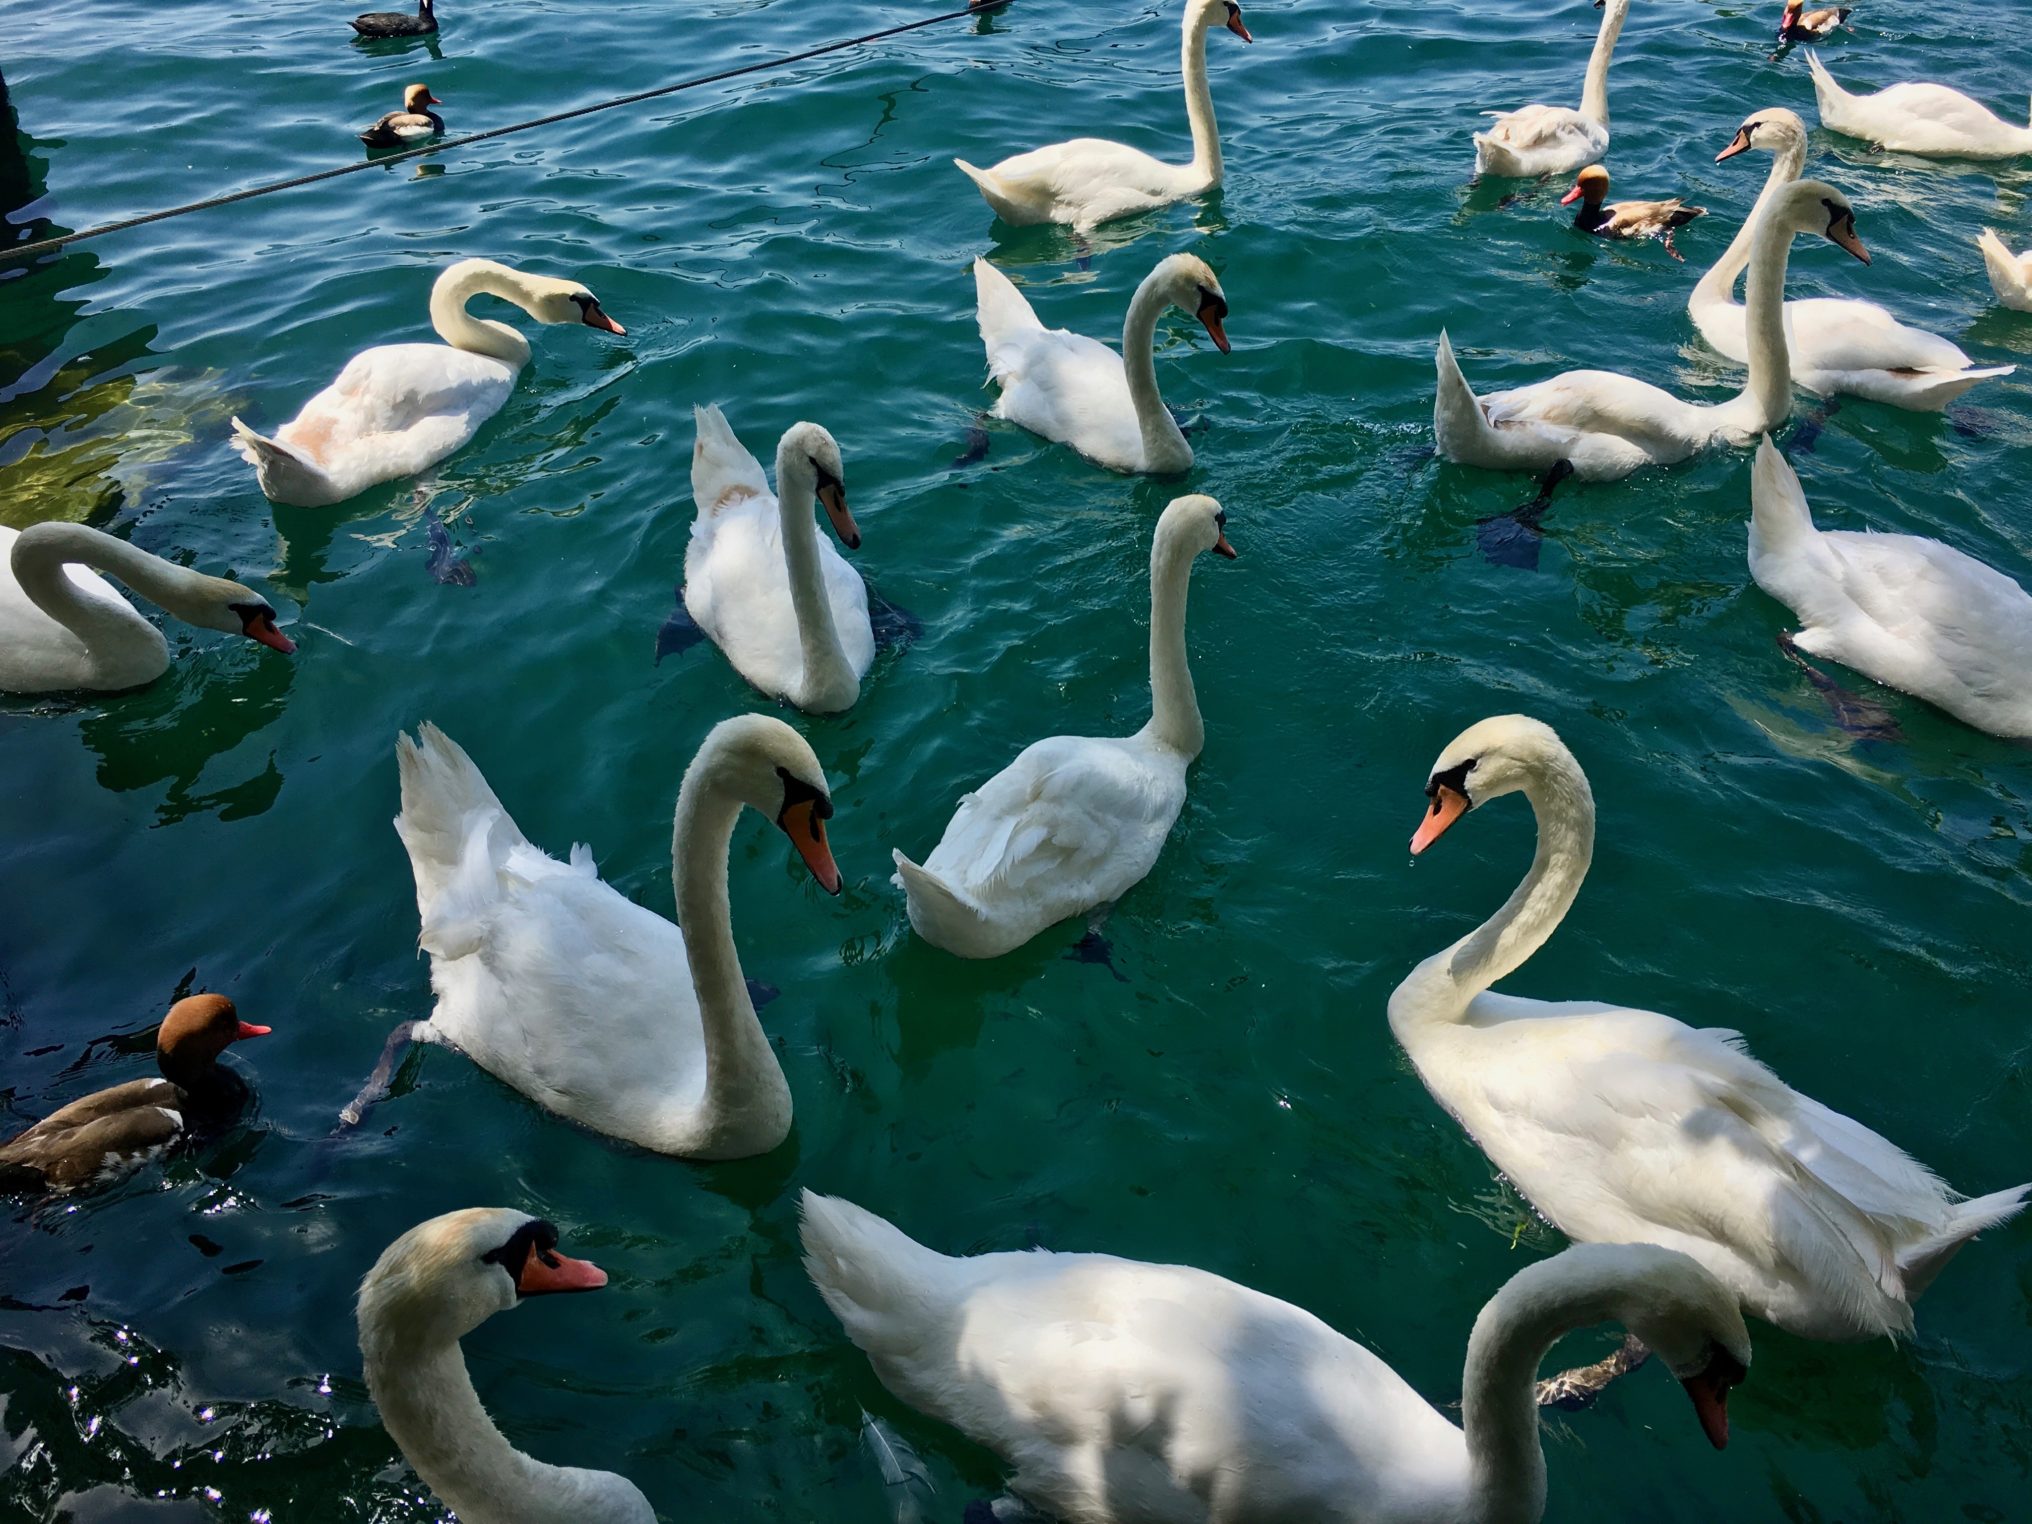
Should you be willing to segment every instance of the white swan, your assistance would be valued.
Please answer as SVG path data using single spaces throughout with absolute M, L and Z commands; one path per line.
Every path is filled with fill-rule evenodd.
M 993 1450 L 1015 1468 L 1011 1490 L 1071 1524 L 1533 1524 L 1545 1511 L 1546 1478 L 1532 1378 L 1543 1355 L 1566 1331 L 1613 1319 L 1657 1347 L 1689 1392 L 1704 1430 L 1718 1449 L 1727 1439 L 1726 1396 L 1751 1361 L 1748 1335 L 1731 1293 L 1685 1255 L 1644 1244 L 1578 1246 L 1517 1272 L 1480 1312 L 1467 1343 L 1459 1427 L 1378 1357 L 1301 1308 L 1201 1270 L 1090 1253 L 1000 1252 L 955 1259 L 932 1251 L 859 1206 L 805 1191 L 801 1197 L 806 1272 L 890 1392 Z
M 98 574 L 106 572 L 182 621 L 201 628 L 244 635 L 288 655 L 296 647 L 277 627 L 275 609 L 244 585 L 183 568 L 100 531 L 69 522 L 47 522 L 21 531 L 0 527 L 0 692 L 36 693 L 76 689 L 114 691 L 150 684 L 167 670 L 169 659 L 165 638 Z
M 1233 0 L 1185 0 L 1182 21 L 1182 69 L 1194 157 L 1183 166 L 1167 163 L 1119 142 L 1090 138 L 1070 140 L 1016 155 L 984 170 L 960 158 L 952 162 L 972 180 L 998 217 L 1010 225 L 1069 224 L 1082 233 L 1105 221 L 1139 213 L 1205 192 L 1219 185 L 1223 174 L 1221 146 L 1206 73 L 1205 44 L 1207 31 L 1218 20 L 1247 43 L 1253 41 Z
M 1157 320 L 1169 305 L 1194 313 L 1223 354 L 1230 350 L 1223 326 L 1229 309 L 1217 278 L 1201 258 L 1182 252 L 1161 260 L 1134 292 L 1125 321 L 1120 355 L 1098 341 L 1060 329 L 1047 330 L 1010 280 L 984 259 L 974 261 L 978 322 L 991 377 L 1002 388 L 993 413 L 1051 440 L 1064 443 L 1098 465 L 1124 472 L 1176 474 L 1191 468 L 1194 453 L 1161 398 L 1156 380 L 1153 344 Z
M 697 510 L 685 561 L 684 600 L 687 611 L 747 682 L 808 712 L 836 712 L 852 707 L 876 650 L 865 582 L 815 529 L 814 502 L 822 503 L 835 531 L 850 550 L 859 548 L 860 535 L 846 504 L 841 453 L 831 434 L 814 423 L 798 423 L 782 435 L 776 458 L 777 495 L 771 493 L 759 462 L 740 443 L 717 405 L 695 408 L 697 435 L 692 464 L 693 495 Z
M 1523 178 L 1572 172 L 1603 157 L 1610 142 L 1607 77 L 1614 48 L 1627 16 L 1629 0 L 1593 0 L 1604 12 L 1586 71 L 1580 109 L 1534 103 L 1509 112 L 1483 112 L 1496 120 L 1487 131 L 1474 134 L 1476 174 Z
M 1731 1289 L 1751 1313 L 1808 1339 L 1855 1340 L 1910 1331 L 1913 1301 L 1968 1238 L 2018 1212 L 2029 1186 L 1966 1201 L 1877 1133 L 1793 1090 L 1748 1054 L 1738 1033 L 1690 1027 L 1665 1015 L 1593 1001 L 1542 1002 L 1489 991 L 1542 947 L 1570 908 L 1592 859 L 1595 813 L 1587 778 L 1560 738 L 1542 722 L 1514 714 L 1481 721 L 1446 746 L 1425 787 L 1431 808 L 1410 845 L 1420 853 L 1469 810 L 1521 790 L 1539 821 L 1538 851 L 1525 881 L 1483 926 L 1422 962 L 1390 996 L 1390 1026 L 1432 1094 L 1534 1207 L 1571 1238 L 1583 1242 L 1649 1242 L 1686 1252 Z
M 1809 298 L 1787 300 L 1782 311 L 1794 381 L 1819 395 L 1851 394 L 1917 411 L 1937 411 L 1981 380 L 2012 373 L 2014 366 L 1976 368 L 1968 355 L 1948 340 L 1899 322 L 1879 304 L 1853 299 Z M 1762 192 L 1732 244 L 1697 284 L 1688 302 L 1689 315 L 1708 344 L 1728 358 L 1742 363 L 1750 355 L 1745 308 L 1733 301 L 1734 284 L 1749 262 L 1754 230 L 1760 213 L 1786 186 L 1800 179 L 1807 154 L 1806 128 L 1794 112 L 1772 107 L 1749 116 L 1717 158 L 1717 163 L 1754 148 L 1773 154 L 1775 161 Z
M 388 1432 L 425 1485 L 466 1524 L 656 1524 L 656 1515 L 636 1486 L 615 1473 L 546 1465 L 515 1449 L 492 1422 L 472 1385 L 458 1341 L 493 1315 L 516 1307 L 529 1296 L 596 1290 L 608 1279 L 596 1265 L 555 1253 L 559 1235 L 551 1224 L 518 1211 L 480 1208 L 453 1212 L 413 1227 L 387 1248 L 359 1287 L 357 1317 L 366 1386 Z
M 2019 311 L 2032 312 L 2032 251 L 2022 254 L 2012 254 L 1994 231 L 1985 228 L 1978 240 L 1992 288 L 1999 302 L 2005 307 Z
M 777 822 L 828 894 L 841 888 L 823 826 L 833 811 L 824 774 L 809 746 L 782 721 L 752 714 L 723 721 L 709 734 L 684 777 L 675 812 L 671 855 L 681 930 L 599 880 L 589 849 L 580 844 L 563 864 L 527 841 L 464 751 L 429 723 L 415 742 L 398 737 L 402 807 L 394 825 L 410 855 L 437 1006 L 412 1036 L 453 1046 L 544 1107 L 594 1130 L 658 1152 L 707 1160 L 747 1157 L 773 1150 L 789 1132 L 791 1093 L 746 989 L 731 931 L 726 868 L 733 830 L 744 804 Z
M 1187 768 L 1203 748 L 1205 735 L 1186 655 L 1184 630 L 1191 565 L 1202 550 L 1236 556 L 1224 533 L 1225 513 L 1211 496 L 1192 495 L 1174 499 L 1159 519 L 1152 545 L 1150 654 L 1153 715 L 1147 725 L 1127 739 L 1055 736 L 1029 745 L 1007 768 L 964 797 L 941 839 L 922 866 L 895 850 L 896 883 L 906 891 L 910 922 L 925 940 L 962 957 L 987 958 L 1007 953 L 1062 919 L 1111 903 L 1149 874 L 1184 804 Z
M 1613 480 L 1649 464 L 1676 463 L 1713 444 L 1747 445 L 1788 417 L 1791 407 L 1790 369 L 1780 313 L 1789 245 L 1798 232 L 1821 233 L 1867 264 L 1869 256 L 1855 235 L 1853 211 L 1842 193 L 1819 181 L 1800 181 L 1782 189 L 1756 221 L 1747 291 L 1751 348 L 1746 386 L 1737 396 L 1719 404 L 1692 404 L 1648 383 L 1607 371 L 1570 371 L 1531 385 L 1476 398 L 1458 367 L 1449 339 L 1441 333 L 1434 424 L 1439 451 L 1447 460 L 1497 469 L 1543 470 L 1565 459 L 1584 480 Z
M 463 447 L 506 401 L 531 352 L 527 339 L 506 323 L 474 319 L 464 310 L 471 297 L 487 292 L 511 301 L 540 323 L 578 323 L 620 335 L 626 331 L 606 315 L 591 292 L 580 283 L 526 274 L 490 260 L 466 259 L 449 266 L 435 281 L 430 298 L 430 320 L 445 344 L 397 344 L 372 347 L 354 356 L 331 385 L 309 400 L 295 418 L 266 438 L 234 417 L 235 448 L 255 467 L 263 494 L 275 502 L 303 506 L 336 505 L 378 483 L 419 473 Z
M 1890 150 L 1924 156 L 1998 158 L 2032 154 L 2032 125 L 2015 127 L 1963 93 L 1935 83 L 1900 83 L 1868 95 L 1853 95 L 1838 85 L 1813 51 L 1807 53 L 1821 124 L 1830 130 L 1870 142 Z
M 1978 729 L 2000 736 L 2032 738 L 2032 597 L 2016 581 L 1940 541 L 1911 535 L 1818 531 L 1794 470 L 1767 437 L 1756 452 L 1748 561 L 1755 584 L 1796 613 L 1802 627 L 1793 642 L 1799 650 L 1836 661 L 1899 691 L 1924 699 Z

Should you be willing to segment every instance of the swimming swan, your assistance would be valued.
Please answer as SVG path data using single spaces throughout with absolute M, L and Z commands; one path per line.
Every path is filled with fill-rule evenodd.
M 1899 83 L 1868 95 L 1853 95 L 1838 85 L 1813 51 L 1806 53 L 1821 121 L 1827 129 L 1896 151 L 1925 156 L 1980 158 L 2003 158 L 2032 153 L 2032 125 L 2015 127 L 1962 93 L 1935 83 Z
M 1495 119 L 1493 127 L 1474 135 L 1476 174 L 1521 178 L 1573 172 L 1605 155 L 1610 140 L 1607 78 L 1611 57 L 1627 16 L 1629 0 L 1593 0 L 1604 13 L 1586 71 L 1580 110 L 1534 103 L 1512 111 L 1482 113 Z

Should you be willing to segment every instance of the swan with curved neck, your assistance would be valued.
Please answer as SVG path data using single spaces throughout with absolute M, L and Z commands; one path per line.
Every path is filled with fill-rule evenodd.
M 1532 1377 L 1546 1352 L 1567 1331 L 1615 1320 L 1655 1347 L 1686 1387 L 1704 1431 L 1718 1449 L 1727 1442 L 1727 1392 L 1747 1374 L 1751 1344 L 1731 1293 L 1685 1255 L 1646 1244 L 1578 1246 L 1517 1272 L 1480 1312 L 1467 1344 L 1458 1427 L 1374 1353 L 1298 1307 L 1199 1269 L 1037 1249 L 955 1258 L 936 1253 L 857 1205 L 804 1192 L 802 1233 L 807 1274 L 887 1388 L 904 1402 L 961 1430 L 1014 1465 L 1010 1490 L 1054 1516 L 1086 1524 L 1218 1519 L 1227 1524 L 1534 1524 L 1546 1507 L 1546 1477 Z
M 118 691 L 151 683 L 169 668 L 168 646 L 161 633 L 116 592 L 100 573 L 115 577 L 135 593 L 194 627 L 244 635 L 287 655 L 296 647 L 277 627 L 275 608 L 245 585 L 183 568 L 101 531 L 69 522 L 48 522 L 18 532 L 0 525 L 0 692 L 35 693 L 69 690 Z
M 1924 156 L 1994 159 L 2032 155 L 2032 125 L 2014 126 L 1962 92 L 1934 83 L 1898 83 L 1869 95 L 1855 95 L 1840 87 L 1812 50 L 1806 53 L 1822 125 L 1832 131 L 1871 142 L 1890 150 Z
M 683 595 L 686 610 L 746 680 L 767 695 L 785 700 L 808 712 L 834 713 L 853 706 L 876 649 L 865 582 L 815 529 L 815 508 L 822 505 L 835 532 L 848 549 L 858 549 L 861 537 L 846 502 L 840 446 L 823 427 L 799 422 L 783 434 L 776 455 L 776 493 L 772 495 L 759 463 L 739 442 L 718 406 L 695 408 L 697 435 L 692 465 L 693 496 L 698 510 L 686 556 Z
M 1946 339 L 1901 323 L 1879 304 L 1852 299 L 1807 298 L 1785 301 L 1782 321 L 1795 382 L 1818 395 L 1857 395 L 1912 410 L 1937 411 L 1981 380 L 2011 374 L 2015 366 L 1976 368 L 1968 355 Z M 1730 246 L 1697 284 L 1688 302 L 1688 312 L 1703 338 L 1720 353 L 1740 363 L 1750 357 L 1746 311 L 1732 299 L 1735 282 L 1750 262 L 1753 234 L 1762 213 L 1784 188 L 1800 179 L 1807 155 L 1807 130 L 1798 116 L 1782 108 L 1767 108 L 1748 117 L 1716 159 L 1718 163 L 1753 149 L 1771 153 L 1775 161 L 1759 198 Z
M 1475 173 L 1518 178 L 1570 173 L 1601 158 L 1609 145 L 1608 70 L 1616 43 L 1627 17 L 1629 0 L 1593 0 L 1604 12 L 1586 71 L 1580 109 L 1534 103 L 1510 112 L 1488 112 L 1495 124 L 1473 136 L 1476 153 Z
M 598 1266 L 557 1253 L 558 1232 L 550 1223 L 520 1211 L 473 1208 L 436 1217 L 407 1231 L 384 1251 L 358 1288 L 357 1321 L 366 1385 L 387 1431 L 423 1482 L 467 1524 L 656 1524 L 656 1515 L 639 1489 L 618 1474 L 541 1462 L 513 1447 L 485 1411 L 468 1373 L 459 1341 L 495 1314 L 516 1308 L 529 1297 L 595 1291 L 608 1281 Z
M 586 846 L 561 863 L 526 841 L 466 753 L 433 725 L 398 740 L 402 809 L 394 824 L 411 858 L 436 1007 L 412 1036 L 453 1046 L 542 1106 L 604 1134 L 665 1154 L 706 1159 L 744 1158 L 774 1149 L 789 1132 L 791 1093 L 748 993 L 733 939 L 728 896 L 728 860 L 734 828 L 745 806 L 777 823 L 826 893 L 838 894 L 841 880 L 825 837 L 832 806 L 823 770 L 808 745 L 785 723 L 765 716 L 739 716 L 714 727 L 683 777 L 673 821 L 672 862 L 679 926 L 645 909 L 600 880 Z
M 234 446 L 255 468 L 262 490 L 273 501 L 301 506 L 326 506 L 343 501 L 378 483 L 417 474 L 462 448 L 506 401 L 531 352 L 527 339 L 506 323 L 474 318 L 466 304 L 480 294 L 496 295 L 520 307 L 540 324 L 574 323 L 621 335 L 626 331 L 606 314 L 589 289 L 577 282 L 533 275 L 490 260 L 466 259 L 447 267 L 433 285 L 429 307 L 432 324 L 445 343 L 380 345 L 355 355 L 335 381 L 269 438 L 233 418 Z
M 1169 164 L 1121 143 L 1102 139 L 1076 139 L 1019 154 L 984 170 L 958 158 L 953 162 L 971 179 L 998 216 L 1010 225 L 1069 224 L 1082 233 L 1105 221 L 1139 213 L 1211 190 L 1221 183 L 1223 168 L 1220 140 L 1206 72 L 1206 33 L 1218 22 L 1246 42 L 1253 41 L 1234 0 L 1185 0 L 1182 18 L 1182 73 L 1194 155 L 1186 165 Z
M 964 797 L 940 841 L 921 866 L 897 849 L 892 853 L 912 924 L 927 941 L 959 956 L 984 959 L 1012 951 L 1055 923 L 1111 903 L 1145 877 L 1153 866 L 1186 800 L 1186 771 L 1204 747 L 1205 733 L 1185 648 L 1186 605 L 1192 565 L 1205 550 L 1232 559 L 1237 554 L 1225 536 L 1226 515 L 1214 498 L 1194 494 L 1174 500 L 1159 519 L 1150 556 L 1152 718 L 1136 735 L 1119 739 L 1059 735 L 1031 744 L 1005 769 Z
M 1688 1026 L 1665 1015 L 1593 1001 L 1538 1001 L 1491 992 L 1546 942 L 1570 909 L 1592 860 L 1596 821 L 1593 795 L 1578 762 L 1549 725 L 1513 714 L 1481 721 L 1450 742 L 1433 765 L 1425 791 L 1430 805 L 1410 847 L 1421 854 L 1469 812 L 1509 793 L 1522 792 L 1538 820 L 1538 848 L 1524 881 L 1485 924 L 1419 964 L 1389 998 L 1390 1027 L 1432 1094 L 1535 1208 L 1571 1238 L 1582 1243 L 1654 1243 L 1688 1254 L 1730 1289 L 1751 1313 L 1809 1339 L 1857 1340 L 1911 1331 L 1912 1303 L 1969 1237 L 2019 1211 L 2026 1185 L 1968 1201 L 1884 1138 L 1792 1089 L 1749 1055 L 1736 1032 Z
M 1196 315 L 1221 353 L 1230 350 L 1224 326 L 1229 309 L 1220 282 L 1202 259 L 1183 253 L 1165 257 L 1140 283 L 1128 307 L 1119 355 L 1099 341 L 1059 329 L 1047 330 L 1012 281 L 984 259 L 975 260 L 978 320 L 992 378 L 1002 388 L 993 413 L 1048 439 L 1064 443 L 1098 465 L 1124 472 L 1176 475 L 1191 468 L 1194 453 L 1160 395 L 1154 363 L 1155 329 L 1165 309 L 1175 306 Z
M 1448 337 L 1442 333 L 1437 359 L 1438 385 L 1433 419 L 1439 451 L 1449 461 L 1498 469 L 1545 470 L 1563 460 L 1584 480 L 1614 480 L 1648 464 L 1674 464 L 1713 444 L 1748 445 L 1787 417 L 1791 408 L 1791 374 L 1781 314 L 1789 247 L 1798 233 L 1821 234 L 1866 264 L 1870 257 L 1856 236 L 1854 213 L 1843 193 L 1819 181 L 1800 181 L 1783 189 L 1756 221 L 1748 286 L 1748 329 L 1752 343 L 1746 385 L 1737 396 L 1719 404 L 1694 404 L 1632 377 L 1606 371 L 1572 371 L 1532 385 L 1477 398 L 1459 369 Z

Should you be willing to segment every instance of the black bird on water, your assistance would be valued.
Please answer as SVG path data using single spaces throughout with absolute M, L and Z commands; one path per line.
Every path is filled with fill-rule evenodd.
M 437 32 L 439 28 L 434 12 L 434 0 L 419 0 L 418 9 L 415 15 L 399 12 L 369 12 L 356 17 L 351 24 L 360 36 L 369 38 L 423 35 Z

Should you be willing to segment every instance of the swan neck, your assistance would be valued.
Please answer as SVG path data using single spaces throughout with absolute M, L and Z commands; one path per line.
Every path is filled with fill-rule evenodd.
M 1187 606 L 1194 551 L 1173 537 L 1159 534 L 1152 548 L 1150 651 L 1152 711 L 1149 733 L 1160 743 L 1181 753 L 1189 763 L 1204 749 L 1205 731 L 1188 662 L 1185 635 Z
M 1609 0 L 1607 4 L 1585 75 L 1580 111 L 1582 115 L 1606 127 L 1609 120 L 1607 85 L 1608 70 L 1613 52 L 1627 15 L 1627 0 Z
M 1745 312 L 1748 348 L 1748 378 L 1741 397 L 1750 403 L 1755 416 L 1746 427 L 1753 433 L 1775 428 L 1790 414 L 1792 378 L 1784 322 L 1784 292 L 1789 254 L 1794 235 L 1789 227 L 1779 221 L 1775 202 L 1758 215 L 1753 235 L 1746 291 Z
M 803 700 L 808 703 L 846 691 L 847 705 L 858 695 L 858 682 L 842 646 L 824 580 L 816 521 L 816 477 L 788 436 L 779 446 L 776 464 L 778 503 L 790 595 L 798 630 L 804 677 Z
M 532 355 L 528 341 L 508 324 L 473 318 L 466 310 L 467 303 L 478 294 L 493 294 L 533 313 L 534 294 L 520 274 L 506 266 L 487 260 L 463 260 L 447 268 L 433 284 L 429 307 L 433 329 L 452 347 L 502 360 L 519 370 Z
M 1462 1007 L 1525 963 L 1545 944 L 1569 910 L 1591 863 L 1596 817 L 1590 787 L 1578 764 L 1567 754 L 1536 770 L 1524 790 L 1538 824 L 1537 848 L 1528 874 L 1500 909 L 1484 924 L 1441 956 Z
M 1141 283 L 1133 296 L 1125 319 L 1122 344 L 1125 378 L 1138 425 L 1147 465 L 1155 470 L 1181 458 L 1190 461 L 1189 447 L 1163 402 L 1157 383 L 1154 362 L 1154 335 L 1157 322 L 1168 302 L 1158 272 L 1154 271 Z
M 1764 186 L 1732 242 L 1697 285 L 1693 297 L 1695 303 L 1725 303 L 1731 300 L 1735 283 L 1748 265 L 1752 243 L 1759 218 L 1784 186 L 1800 178 L 1806 160 L 1806 145 L 1801 141 L 1788 143 L 1778 151 Z
M 1206 189 L 1219 184 L 1223 176 L 1223 161 L 1216 118 L 1207 75 L 1206 46 L 1209 23 L 1206 13 L 1189 4 L 1182 29 L 1181 64 L 1187 112 L 1194 152 L 1191 167 L 1195 176 Z
M 116 538 L 81 525 L 51 522 L 23 532 L 14 544 L 9 561 L 16 582 L 32 604 L 79 639 L 96 661 L 128 654 L 166 654 L 167 646 L 158 631 L 124 605 L 111 605 L 84 592 L 64 571 L 66 564 L 78 564 L 116 578 L 135 593 L 175 614 L 186 604 L 183 597 L 199 580 L 208 580 Z

